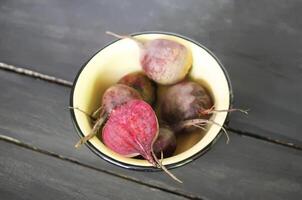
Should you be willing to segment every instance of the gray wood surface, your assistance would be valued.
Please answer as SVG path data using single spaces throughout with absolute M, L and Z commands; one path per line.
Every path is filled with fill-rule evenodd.
M 104 34 L 107 29 L 120 33 L 128 33 L 149 30 L 158 30 L 174 32 L 193 38 L 211 49 L 221 60 L 229 72 L 233 84 L 235 97 L 235 107 L 252 109 L 248 118 L 238 114 L 232 114 L 230 126 L 234 129 L 259 135 L 288 143 L 293 143 L 302 147 L 301 123 L 302 113 L 302 78 L 301 70 L 302 62 L 302 42 L 301 38 L 302 30 L 300 15 L 302 4 L 300 0 L 277 0 L 251 1 L 219 0 L 193 1 L 169 0 L 143 1 L 139 0 L 131 1 L 120 0 L 116 1 L 94 0 L 85 3 L 79 0 L 54 0 L 50 1 L 42 0 L 11 0 L 0 2 L 0 61 L 22 66 L 72 81 L 83 63 L 100 48 L 114 39 Z
M 135 199 L 139 199 L 143 200 L 148 199 L 187 199 L 182 197 L 151 188 L 143 185 L 131 182 L 103 173 L 93 170 L 65 161 L 23 148 L 0 140 L 0 175 L 1 179 L 0 184 L 0 198 L 9 200 L 42 199 L 63 199 L 99 199 L 127 199 L 131 200 Z
M 140 182 L 152 185 L 193 197 L 213 199 L 299 199 L 302 195 L 302 152 L 294 149 L 231 133 L 231 141 L 229 145 L 225 145 L 225 138 L 220 138 L 213 148 L 203 156 L 195 161 L 185 166 L 173 170 L 171 171 L 185 182 L 181 185 L 176 183 L 161 172 L 151 173 L 126 170 L 107 163 L 96 156 L 85 147 L 77 150 L 72 147 L 78 139 L 70 120 L 69 112 L 66 108 L 68 105 L 69 89 L 64 87 L 12 73 L 0 71 L 0 97 L 1 101 L 0 110 L 0 134 L 9 136 L 42 149 L 76 160 L 80 162 L 103 170 L 107 170 L 130 179 L 134 179 Z

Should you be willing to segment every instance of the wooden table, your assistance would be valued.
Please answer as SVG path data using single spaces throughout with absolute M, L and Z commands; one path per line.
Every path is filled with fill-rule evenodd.
M 0 102 L 0 199 L 205 199 L 302 199 L 302 193 L 302 43 L 302 25 L 301 16 L 302 2 L 298 0 L 266 0 L 247 1 L 224 0 L 184 1 L 178 0 L 130 1 L 118 0 L 114 1 L 96 0 L 87 1 L 73 0 L 1 0 L 0 5 Z M 119 33 L 129 33 L 150 30 L 158 30 L 174 32 L 193 38 L 212 50 L 223 63 L 230 75 L 233 86 L 235 99 L 235 107 L 247 107 L 251 109 L 248 117 L 235 113 L 230 116 L 229 131 L 231 142 L 227 145 L 222 137 L 210 151 L 195 161 L 171 171 L 177 176 L 182 178 L 185 184 L 177 184 L 160 172 L 138 172 L 119 168 L 102 160 L 85 147 L 75 151 L 73 147 L 78 138 L 73 127 L 68 109 L 70 86 L 82 64 L 99 49 L 113 39 L 103 33 L 107 30 Z

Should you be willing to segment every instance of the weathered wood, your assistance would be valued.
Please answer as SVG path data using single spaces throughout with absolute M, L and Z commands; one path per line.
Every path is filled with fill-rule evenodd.
M 152 173 L 131 171 L 119 168 L 107 163 L 96 156 L 85 147 L 77 151 L 73 146 L 78 138 L 72 126 L 67 108 L 69 95 L 69 89 L 56 85 L 7 72 L 0 71 L 0 97 L 1 101 L 0 110 L 0 133 L 20 140 L 51 152 L 78 160 L 83 163 L 102 169 L 108 170 L 139 181 L 166 189 L 182 193 L 189 196 L 204 197 L 212 199 L 298 199 L 302 194 L 302 152 L 297 150 L 246 137 L 241 137 L 236 134 L 231 134 L 231 143 L 227 146 L 223 137 L 214 147 L 202 157 L 185 166 L 172 170 L 175 175 L 183 180 L 184 184 L 177 184 L 161 172 Z
M 236 1 L 232 0 L 180 1 L 168 0 L 164 1 L 113 1 L 93 0 L 87 3 L 77 0 L 56 0 L 50 1 L 42 0 L 0 1 L 0 61 L 31 68 L 47 74 L 52 75 L 72 81 L 82 64 L 99 49 L 114 38 L 104 35 L 105 30 L 110 30 L 120 33 L 128 33 L 149 30 L 160 30 L 174 32 L 193 38 L 211 49 L 221 60 L 229 72 L 234 87 L 235 101 L 235 107 L 248 108 L 252 109 L 248 118 L 234 114 L 231 118 L 230 126 L 235 129 L 256 133 L 263 136 L 302 146 L 301 124 L 300 120 L 302 116 L 302 81 L 301 76 L 302 54 L 302 42 L 301 38 L 302 30 L 300 15 L 302 4 L 301 0 L 292 0 Z
M 0 175 L 1 179 L 0 184 L 0 191 L 1 199 L 19 200 L 22 199 L 107 199 L 175 199 L 185 199 L 185 198 L 142 185 L 124 180 L 110 175 L 93 170 L 65 161 L 23 148 L 0 140 Z

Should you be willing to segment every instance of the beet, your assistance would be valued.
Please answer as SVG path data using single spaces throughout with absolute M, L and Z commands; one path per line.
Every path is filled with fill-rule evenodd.
M 79 140 L 75 146 L 77 148 L 95 136 L 98 132 L 104 123 L 107 119 L 108 115 L 112 112 L 113 109 L 133 99 L 141 99 L 141 97 L 139 93 L 134 89 L 128 86 L 121 84 L 115 84 L 107 89 L 104 93 L 102 99 L 102 105 L 93 115 L 92 113 L 92 117 L 96 117 L 99 112 L 99 116 L 94 125 L 90 133 L 84 137 Z
M 156 82 L 163 85 L 174 84 L 184 79 L 192 65 L 192 59 L 191 52 L 183 45 L 174 41 L 165 39 L 156 39 L 150 41 L 145 44 L 145 49 L 142 50 L 140 61 L 143 69 L 147 76 Z
M 172 156 L 176 148 L 177 143 L 176 142 L 176 138 L 174 132 L 167 126 L 163 126 L 159 128 L 159 133 L 157 138 L 153 145 L 153 147 L 155 155 L 159 157 L 161 155 L 161 151 L 163 153 L 163 157 L 166 158 Z
M 239 111 L 247 114 L 247 111 L 237 109 L 219 110 L 215 110 L 213 101 L 210 95 L 206 89 L 199 84 L 195 82 L 191 81 L 185 81 L 172 86 L 168 89 L 163 97 L 162 102 L 160 106 L 161 110 L 161 115 L 162 119 L 168 123 L 172 127 L 175 132 L 185 132 L 192 131 L 198 129 L 205 129 L 206 124 L 213 124 L 219 126 L 223 130 L 227 137 L 227 144 L 229 140 L 228 135 L 224 127 L 218 123 L 210 119 L 211 115 L 216 112 L 226 112 Z
M 159 127 L 157 118 L 155 113 L 150 105 L 142 100 L 134 100 L 129 101 L 122 105 L 116 108 L 112 111 L 108 120 L 103 128 L 102 135 L 102 139 L 104 144 L 109 148 L 115 152 L 127 157 L 133 157 L 139 155 L 143 156 L 146 160 L 154 166 L 161 168 L 167 173 L 174 179 L 180 182 L 177 178 L 166 169 L 164 165 L 158 160 L 153 151 L 153 144 L 158 136 Z
M 213 105 L 213 101 L 211 97 L 205 88 L 198 84 L 192 81 L 186 81 L 179 83 L 168 88 L 168 89 L 163 97 L 161 105 L 161 113 L 162 119 L 171 124 L 175 124 L 184 120 L 200 118 L 204 119 L 208 119 L 210 115 L 201 114 L 204 111 L 210 109 Z
M 117 83 L 124 84 L 137 90 L 140 94 L 143 100 L 150 104 L 151 105 L 155 102 L 156 96 L 156 87 L 155 83 L 151 80 L 144 74 L 141 72 L 135 72 L 128 74 L 121 78 Z
M 142 68 L 148 77 L 153 80 L 157 83 L 164 85 L 168 85 L 177 83 L 185 78 L 192 65 L 193 60 L 191 51 L 181 44 L 175 41 L 167 39 L 156 39 L 148 41 L 141 41 L 137 39 L 130 36 L 122 36 L 111 32 L 106 33 L 119 38 L 129 38 L 135 41 L 139 46 L 141 50 L 140 61 Z
M 158 124 L 156 116 L 152 108 L 143 101 L 137 100 L 128 101 L 128 102 L 122 106 L 118 107 L 111 113 L 109 118 L 104 127 L 102 133 L 102 137 L 104 144 L 112 150 L 118 153 L 127 157 L 131 157 L 135 156 L 139 154 L 141 155 L 152 164 L 156 164 L 151 153 L 151 148 L 154 141 L 157 137 L 158 133 Z

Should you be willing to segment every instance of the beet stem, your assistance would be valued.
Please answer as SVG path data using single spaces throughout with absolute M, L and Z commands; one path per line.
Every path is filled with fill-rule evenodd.
M 203 126 L 194 124 L 193 126 L 194 126 L 201 129 L 205 131 L 206 130 L 204 126 L 203 128 Z
M 190 126 L 199 126 L 209 124 L 209 123 L 212 124 L 219 126 L 223 131 L 225 133 L 227 140 L 226 139 L 226 144 L 229 144 L 230 139 L 228 134 L 226 130 L 223 126 L 216 122 L 212 120 L 202 119 L 192 119 L 190 120 L 186 120 L 181 123 L 179 127 L 182 129 L 185 127 Z M 203 127 L 202 129 L 204 130 Z
M 160 163 L 162 166 L 163 158 L 163 151 L 161 151 L 161 158 Z
M 91 118 L 94 122 L 97 118 L 87 112 L 83 110 L 78 107 L 72 107 L 70 106 L 67 108 L 71 109 L 76 110 L 81 112 L 90 118 Z
M 98 109 L 93 112 L 91 116 L 96 119 L 97 119 L 97 116 L 100 111 L 104 112 L 103 107 L 104 106 L 100 106 Z
M 244 110 L 242 109 L 231 108 L 231 109 L 215 110 L 215 107 L 213 106 L 210 108 L 199 112 L 202 114 L 209 114 L 223 112 L 231 112 L 238 111 L 243 113 L 247 115 L 248 115 L 248 113 L 249 109 Z
M 162 169 L 165 173 L 171 177 L 171 178 L 180 183 L 184 183 L 179 179 L 166 168 L 162 163 L 162 161 L 159 161 L 156 156 L 152 148 L 151 152 L 153 157 L 157 164 L 157 167 Z
M 107 117 L 107 115 L 104 115 L 102 116 L 97 120 L 92 129 L 90 133 L 84 137 L 79 140 L 76 144 L 75 147 L 78 148 L 83 144 L 85 143 L 96 135 L 100 129 L 104 122 Z
M 144 47 L 142 41 L 140 41 L 140 40 L 128 35 L 121 35 L 108 31 L 106 31 L 106 35 L 107 34 L 120 39 L 130 39 L 136 42 L 139 46 L 139 47 L 143 49 Z

